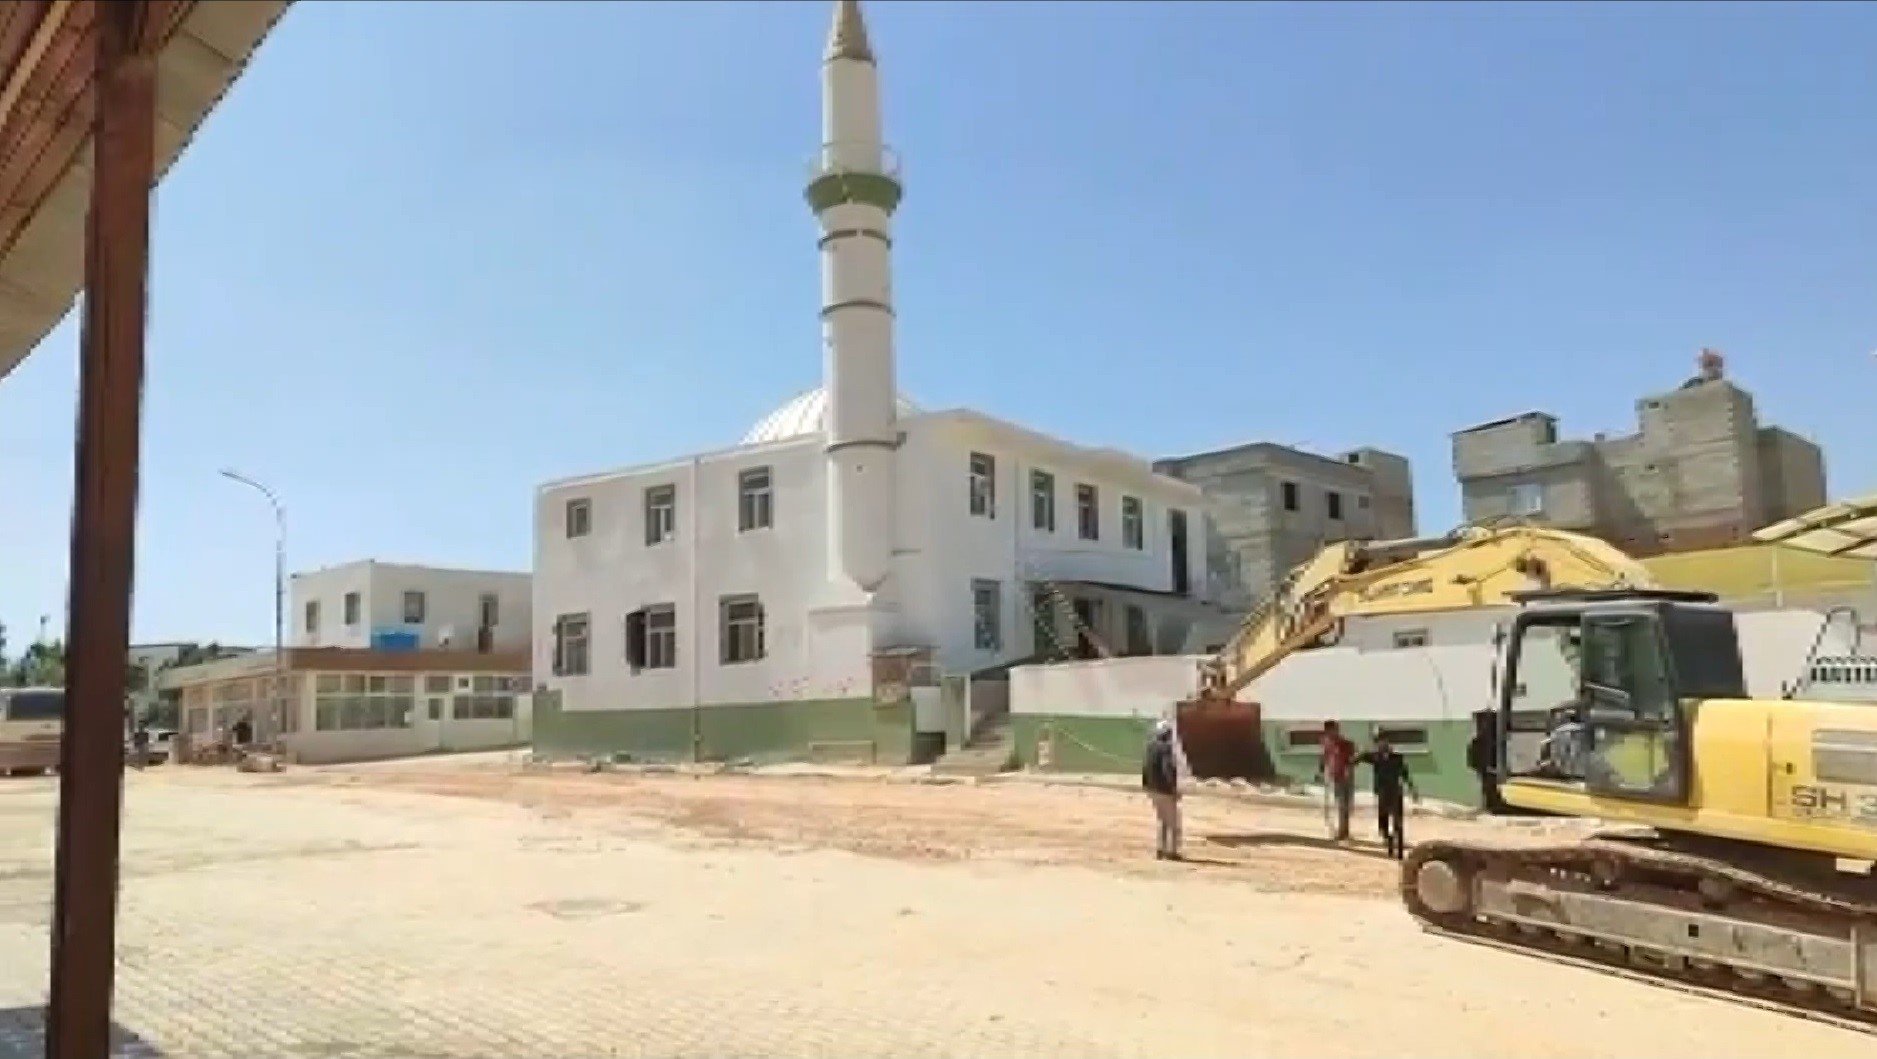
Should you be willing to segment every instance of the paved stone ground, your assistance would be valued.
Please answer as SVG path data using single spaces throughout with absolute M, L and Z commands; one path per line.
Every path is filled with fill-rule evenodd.
M 995 1056 L 1402 1055 L 1870 1055 L 1870 1038 L 1425 937 L 1387 902 L 1258 891 L 1171 870 L 1160 879 L 1021 863 L 921 863 L 700 834 L 632 815 L 161 768 L 129 778 L 117 1007 L 127 1055 L 210 1057 Z M 0 780 L 0 1057 L 37 1055 L 36 1012 L 44 1000 L 52 812 L 51 781 Z

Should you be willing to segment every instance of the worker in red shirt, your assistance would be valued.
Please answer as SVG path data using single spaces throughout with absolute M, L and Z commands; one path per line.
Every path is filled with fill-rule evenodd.
M 1354 788 L 1355 745 L 1342 735 L 1337 721 L 1329 720 L 1324 723 L 1318 767 L 1315 778 L 1319 783 L 1327 779 L 1335 804 L 1336 827 L 1333 838 L 1337 841 L 1348 840 Z

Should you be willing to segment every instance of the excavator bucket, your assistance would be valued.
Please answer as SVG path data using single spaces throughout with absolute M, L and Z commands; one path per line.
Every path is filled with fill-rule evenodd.
M 1269 781 L 1277 774 L 1263 737 L 1259 704 L 1231 700 L 1199 698 L 1180 702 L 1176 707 L 1175 733 L 1191 774 L 1195 779 L 1241 779 L 1251 781 Z

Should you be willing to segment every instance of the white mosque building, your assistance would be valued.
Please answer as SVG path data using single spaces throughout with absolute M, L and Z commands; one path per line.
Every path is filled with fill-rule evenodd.
M 824 385 L 796 397 L 760 422 L 734 447 L 654 464 L 553 482 L 537 490 L 534 597 L 535 739 L 542 753 L 710 760 L 848 755 L 885 763 L 928 757 L 970 732 L 959 697 L 939 694 L 942 675 L 974 675 L 987 691 L 1008 666 L 1056 651 L 1084 655 L 1177 653 L 1195 625 L 1212 617 L 1202 493 L 1123 452 L 1073 445 L 971 410 L 922 411 L 896 392 L 890 224 L 902 190 L 881 130 L 877 68 L 856 1 L 837 2 L 823 66 L 824 144 L 806 195 L 820 226 Z

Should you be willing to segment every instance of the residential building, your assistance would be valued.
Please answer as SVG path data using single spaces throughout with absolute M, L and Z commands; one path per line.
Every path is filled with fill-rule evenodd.
M 1263 599 L 1290 570 L 1314 555 L 1327 543 L 1342 540 L 1401 539 L 1416 536 L 1410 463 L 1403 457 L 1374 448 L 1360 448 L 1332 457 L 1272 443 L 1255 443 L 1155 462 L 1154 470 L 1201 486 L 1206 497 L 1214 536 L 1209 543 L 1215 565 L 1222 565 L 1228 590 L 1221 601 L 1234 610 L 1247 610 Z
M 285 653 L 286 707 L 277 725 L 267 724 L 279 696 L 274 652 L 249 653 L 200 664 L 165 669 L 156 679 L 159 690 L 179 697 L 181 730 L 191 743 L 225 739 L 238 721 L 246 718 L 259 734 L 273 730 L 290 759 L 303 763 L 325 763 L 411 755 L 429 752 L 479 750 L 526 744 L 530 733 L 529 657 L 526 649 L 488 652 L 421 650 L 387 651 L 340 647 L 292 647 Z
M 368 559 L 291 575 L 290 645 L 296 647 L 328 647 L 393 651 L 412 650 L 472 651 L 482 653 L 527 652 L 532 624 L 532 593 L 529 573 L 452 569 L 382 562 Z
M 838 2 L 824 64 L 824 143 L 807 190 L 822 231 L 824 382 L 763 419 L 734 447 L 647 466 L 550 483 L 537 492 L 535 581 L 536 746 L 549 754 L 703 758 L 853 756 L 876 761 L 912 761 L 969 732 L 948 710 L 940 685 L 944 675 L 989 674 L 1036 655 L 1175 651 L 1208 605 L 1202 492 L 1120 452 L 1078 446 L 969 410 L 923 412 L 897 393 L 894 364 L 889 221 L 901 198 L 896 166 L 881 139 L 875 61 L 856 2 Z
M 1725 378 L 1722 355 L 1704 349 L 1695 376 L 1673 391 L 1646 396 L 1636 403 L 1638 431 L 1631 435 L 1583 440 L 1561 439 L 1555 417 L 1535 411 L 1469 428 L 1453 435 L 1453 467 L 1462 489 L 1463 510 L 1469 522 L 1518 516 L 1599 536 L 1638 556 L 1744 544 L 1755 529 L 1824 504 L 1826 492 L 1823 456 L 1817 445 L 1787 430 L 1759 423 L 1751 395 Z

